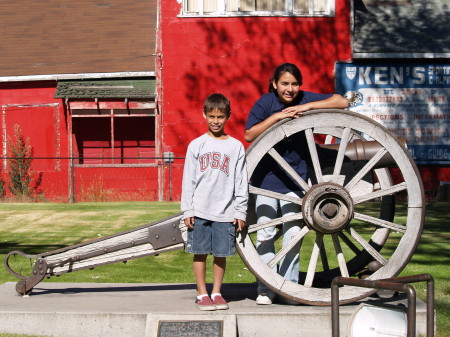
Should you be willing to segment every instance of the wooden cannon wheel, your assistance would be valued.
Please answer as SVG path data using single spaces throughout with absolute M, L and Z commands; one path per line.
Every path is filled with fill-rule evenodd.
M 266 223 L 256 223 L 251 201 L 249 206 L 248 227 L 237 239 L 237 249 L 242 259 L 254 275 L 277 294 L 298 302 L 315 305 L 329 305 L 331 301 L 330 283 L 335 276 L 360 277 L 367 271 L 372 271 L 368 278 L 374 280 L 397 276 L 407 264 L 416 248 L 423 228 L 425 205 L 423 188 L 417 167 L 402 143 L 383 126 L 364 116 L 344 110 L 317 110 L 306 113 L 300 118 L 281 121 L 264 132 L 247 150 L 247 164 L 250 178 L 264 156 L 272 158 L 292 180 L 302 187 L 305 192 L 301 198 L 289 197 L 249 185 L 250 201 L 257 195 L 263 195 L 293 202 L 301 205 L 301 212 L 288 217 L 281 217 Z M 286 247 L 281 248 L 281 240 L 277 239 L 275 256 L 267 265 L 259 256 L 255 247 L 257 230 L 292 220 L 301 220 L 301 230 Z M 298 145 L 309 148 L 310 164 L 307 181 L 303 180 L 277 152 L 274 146 L 288 137 L 303 132 L 307 143 Z M 300 242 L 300 271 L 299 284 L 285 279 L 276 272 L 276 266 L 293 247 L 297 247 Z M 347 157 L 347 150 L 358 142 L 368 145 L 369 141 L 378 145 L 375 152 L 367 158 L 349 161 Z M 340 290 L 340 303 L 350 303 L 373 294 L 376 290 L 346 286 Z M 322 154 L 322 147 L 317 146 L 317 135 L 325 135 L 327 139 L 338 139 L 335 149 Z M 399 217 L 394 220 L 394 206 L 396 196 L 405 201 L 402 205 Z M 386 163 L 386 158 L 398 173 L 394 185 Z

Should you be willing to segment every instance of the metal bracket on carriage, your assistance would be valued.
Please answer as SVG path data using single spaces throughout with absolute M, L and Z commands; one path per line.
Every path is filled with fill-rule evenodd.
M 22 256 L 26 258 L 33 259 L 37 257 L 36 255 L 29 255 L 24 253 L 20 251 L 13 251 L 8 253 L 5 259 L 5 266 L 9 273 L 15 276 L 21 280 L 16 284 L 16 292 L 22 295 L 29 294 L 35 285 L 42 281 L 46 274 L 47 268 L 47 262 L 42 258 L 38 258 L 35 263 L 31 276 L 27 277 L 20 274 L 16 272 L 10 267 L 9 262 L 9 258 L 12 256 L 18 255 Z
M 16 285 L 16 292 L 20 294 L 29 294 L 35 285 L 42 281 L 46 274 L 47 266 L 47 262 L 43 259 L 38 259 L 35 263 L 33 271 L 31 276 L 25 279 L 20 280 Z
M 155 250 L 171 246 L 177 243 L 183 242 L 182 234 L 180 230 L 179 225 L 174 223 L 169 226 L 165 224 L 157 225 L 149 227 L 148 232 L 148 240 Z

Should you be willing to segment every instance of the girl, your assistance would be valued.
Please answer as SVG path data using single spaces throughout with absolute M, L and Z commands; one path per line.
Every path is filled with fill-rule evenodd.
M 303 112 L 315 109 L 348 108 L 348 101 L 338 94 L 321 94 L 300 90 L 302 83 L 302 74 L 295 64 L 285 63 L 276 68 L 273 76 L 269 82 L 269 92 L 256 101 L 248 116 L 245 132 L 245 141 L 251 142 L 272 125 L 285 118 L 300 118 Z M 265 155 L 251 177 L 251 184 L 256 187 L 292 196 L 302 197 L 302 189 L 269 157 Z M 297 133 L 276 145 L 275 149 L 302 178 L 306 180 L 308 152 L 304 133 Z M 256 209 L 257 223 L 262 223 L 277 218 L 278 211 L 284 216 L 301 212 L 300 205 L 264 196 L 256 195 Z M 256 244 L 257 250 L 263 260 L 267 263 L 275 256 L 274 239 L 277 227 L 273 226 L 258 231 Z M 278 273 L 290 281 L 298 283 L 299 269 L 299 256 L 300 242 L 280 261 Z M 283 224 L 283 246 L 287 245 L 292 237 L 300 231 L 300 221 L 291 221 Z M 257 304 L 272 304 L 275 296 L 264 284 L 258 282 L 258 291 Z

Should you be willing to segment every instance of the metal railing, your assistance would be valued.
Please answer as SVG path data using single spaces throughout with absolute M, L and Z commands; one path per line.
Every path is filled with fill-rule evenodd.
M 427 282 L 427 337 L 434 337 L 434 313 L 435 307 L 434 298 L 434 278 L 429 274 L 420 274 L 408 276 L 377 280 L 372 280 L 358 279 L 343 277 L 337 277 L 333 279 L 331 284 L 332 318 L 332 337 L 340 337 L 339 326 L 339 286 L 347 285 L 352 286 L 385 290 L 390 290 L 407 293 L 407 337 L 415 337 L 416 317 L 416 293 L 413 287 L 406 283 Z

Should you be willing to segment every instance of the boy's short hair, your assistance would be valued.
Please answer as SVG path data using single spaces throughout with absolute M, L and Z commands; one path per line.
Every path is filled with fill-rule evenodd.
M 222 94 L 218 93 L 214 93 L 207 97 L 204 103 L 203 111 L 204 113 L 205 114 L 212 111 L 216 109 L 226 114 L 227 118 L 229 118 L 231 114 L 231 109 L 230 102 L 228 98 Z

